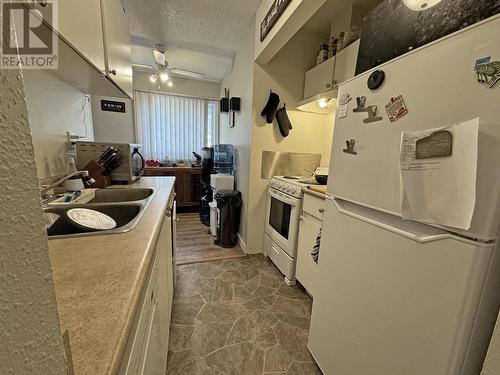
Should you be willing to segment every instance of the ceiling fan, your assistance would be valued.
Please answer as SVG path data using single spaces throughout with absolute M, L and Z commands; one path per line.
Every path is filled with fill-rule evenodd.
M 155 59 L 156 67 L 151 67 L 153 66 L 142 64 L 132 64 L 133 67 L 143 70 L 151 71 L 155 72 L 150 75 L 150 81 L 154 83 L 158 82 L 166 84 L 170 87 L 174 86 L 169 73 L 176 74 L 174 75 L 184 76 L 192 78 L 203 78 L 204 74 L 184 69 L 170 67 L 166 59 L 165 50 L 166 48 L 162 45 L 157 45 L 155 49 L 152 51 L 154 59 Z

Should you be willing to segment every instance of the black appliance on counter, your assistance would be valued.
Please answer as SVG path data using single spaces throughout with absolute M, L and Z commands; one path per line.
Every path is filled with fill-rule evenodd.
M 209 204 L 213 199 L 213 193 L 212 189 L 210 185 L 210 176 L 214 171 L 214 147 L 203 147 L 201 153 L 202 159 L 201 163 L 202 163 L 201 185 L 200 216 L 200 220 L 204 225 L 209 226 L 210 224 L 210 209 Z
M 500 0 L 458 0 L 422 1 L 419 8 L 415 8 L 420 2 L 404 0 L 386 0 L 379 4 L 363 18 L 361 37 L 356 70 L 356 76 L 372 68 L 419 47 L 492 16 L 500 12 Z M 442 67 L 444 73 L 446 68 Z

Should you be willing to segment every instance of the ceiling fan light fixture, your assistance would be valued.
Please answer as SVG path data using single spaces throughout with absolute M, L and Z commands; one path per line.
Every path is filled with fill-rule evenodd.
M 155 61 L 157 65 L 165 66 L 166 62 L 166 60 L 165 53 L 161 51 L 157 50 L 153 50 L 153 53 Z
M 155 74 L 151 74 L 149 78 L 151 83 L 156 83 L 158 80 L 158 76 Z
M 171 79 L 170 78 L 167 72 L 166 71 L 162 71 L 159 76 L 161 82 L 164 83 L 169 83 L 167 82 Z
M 167 86 L 169 87 L 173 87 L 173 82 L 170 80 L 167 81 Z

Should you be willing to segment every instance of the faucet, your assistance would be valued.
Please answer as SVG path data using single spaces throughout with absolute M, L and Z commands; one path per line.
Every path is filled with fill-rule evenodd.
M 57 186 L 63 182 L 75 176 L 80 175 L 81 175 L 84 182 L 87 186 L 91 186 L 95 183 L 95 179 L 90 177 L 88 171 L 84 170 L 80 171 L 77 171 L 68 175 L 64 177 L 52 184 L 41 189 L 40 194 L 43 197 L 45 193 Z

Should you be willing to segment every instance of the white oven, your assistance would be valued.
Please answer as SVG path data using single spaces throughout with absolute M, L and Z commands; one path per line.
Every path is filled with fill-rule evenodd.
M 296 243 L 298 231 L 299 219 L 299 215 L 301 199 L 288 195 L 269 186 L 268 192 L 268 196 L 266 222 L 266 232 L 273 241 L 287 253 L 290 258 L 295 258 L 296 254 Z

